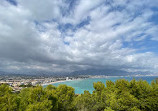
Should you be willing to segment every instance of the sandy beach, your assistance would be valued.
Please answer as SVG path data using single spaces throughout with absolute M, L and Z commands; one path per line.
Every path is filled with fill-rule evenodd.
M 78 79 L 67 80 L 57 81 L 47 83 L 41 84 L 42 86 L 49 85 L 51 84 L 64 82 L 77 80 L 83 80 L 80 78 Z
M 61 80 L 63 81 L 58 81 L 52 82 L 41 84 L 43 86 L 52 84 L 57 83 L 59 83 L 69 81 L 73 81 L 71 80 Z

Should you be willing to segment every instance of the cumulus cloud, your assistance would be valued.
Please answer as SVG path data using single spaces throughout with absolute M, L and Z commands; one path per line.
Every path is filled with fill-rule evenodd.
M 140 2 L 136 0 L 131 1 L 127 0 L 96 0 L 94 3 L 90 0 L 79 0 L 75 1 L 71 0 L 70 1 L 62 0 L 47 0 L 43 1 L 35 0 L 18 0 L 13 2 L 9 1 L 2 1 L 1 0 L 0 7 L 0 54 L 1 66 L 0 70 L 4 71 L 29 73 L 27 72 L 42 71 L 52 73 L 69 73 L 76 71 L 92 69 L 101 70 L 109 70 L 125 71 L 130 73 L 135 72 L 143 72 L 157 73 L 158 63 L 158 59 L 157 52 L 147 44 L 157 43 L 158 38 L 157 35 L 158 23 L 152 18 L 158 15 L 157 14 L 158 10 L 155 5 L 157 1 L 144 0 Z

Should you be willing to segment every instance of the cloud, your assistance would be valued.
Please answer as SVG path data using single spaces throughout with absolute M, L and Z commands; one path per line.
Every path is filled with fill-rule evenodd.
M 36 1 L 38 0 L 17 0 L 16 2 L 2 1 L 0 4 L 0 31 L 1 29 L 0 38 L 0 54 L 1 66 L 0 70 L 12 72 L 21 72 L 25 73 L 38 71 L 42 71 L 52 73 L 70 73 L 74 71 L 87 70 L 91 69 L 100 70 L 108 70 L 125 71 L 130 73 L 135 72 L 146 72 L 157 73 L 158 59 L 157 52 L 147 45 L 148 41 L 157 43 L 157 35 L 158 23 L 152 17 L 156 16 L 157 10 L 155 9 L 157 1 L 144 0 L 140 2 L 136 0 L 131 1 L 125 0 L 117 0 L 113 1 L 109 0 L 98 0 L 94 2 L 81 0 L 76 1 L 54 0 Z
M 37 0 L 17 0 L 19 6 L 23 7 L 31 12 L 33 19 L 40 21 L 44 21 L 49 20 L 56 19 L 60 18 L 61 15 L 60 8 L 62 5 L 61 1 L 59 0 L 60 1 L 52 0 L 54 1 L 50 0 L 41 1 Z

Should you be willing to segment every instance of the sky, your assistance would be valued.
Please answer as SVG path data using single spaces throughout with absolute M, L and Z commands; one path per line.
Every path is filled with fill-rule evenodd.
M 0 0 L 0 71 L 6 72 L 17 73 L 47 72 L 56 74 L 61 73 L 71 73 L 76 71 L 97 70 L 104 70 L 106 75 L 106 70 L 117 71 L 122 71 L 130 73 L 142 73 L 158 74 L 158 0 L 85 0 Z

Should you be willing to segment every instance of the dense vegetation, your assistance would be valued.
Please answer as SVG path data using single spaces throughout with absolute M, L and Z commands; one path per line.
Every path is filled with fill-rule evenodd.
M 158 80 L 153 81 L 150 85 L 146 81 L 140 80 L 139 81 L 133 80 L 129 82 L 126 80 L 117 80 L 115 83 L 111 81 L 107 81 L 106 84 L 106 88 L 103 83 L 99 82 L 93 84 L 94 89 L 95 89 L 92 94 L 88 91 L 84 91 L 84 93 L 79 95 L 76 95 L 73 88 L 65 85 L 61 85 L 57 87 L 50 85 L 48 85 L 45 89 L 41 86 L 27 88 L 23 89 L 20 93 L 13 93 L 11 88 L 7 85 L 4 84 L 0 86 L 0 110 L 3 111 L 158 111 Z

